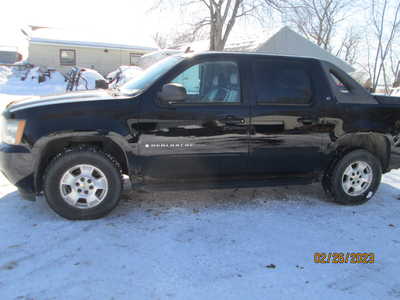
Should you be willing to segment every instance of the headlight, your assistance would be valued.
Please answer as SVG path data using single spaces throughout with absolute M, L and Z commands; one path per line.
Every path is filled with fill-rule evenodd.
M 3 143 L 12 144 L 20 144 L 23 134 L 25 126 L 25 120 L 20 120 L 8 119 L 2 118 L 0 127 L 1 135 L 1 140 Z

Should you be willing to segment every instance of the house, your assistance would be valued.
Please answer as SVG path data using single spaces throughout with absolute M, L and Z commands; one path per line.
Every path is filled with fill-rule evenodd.
M 57 29 L 53 28 L 33 27 L 31 25 L 32 30 L 29 34 L 28 62 L 34 65 L 42 65 L 63 72 L 67 72 L 74 66 L 95 69 L 101 74 L 105 75 L 123 65 L 135 65 L 139 57 L 147 53 L 159 50 L 154 40 L 149 37 L 138 34 L 134 36 L 124 36 L 118 35 L 118 32 L 110 32 L 108 35 L 104 32 L 89 32 Z
M 276 55 L 282 55 L 297 56 L 312 57 L 331 62 L 346 72 L 350 73 L 356 71 L 353 67 L 343 60 L 333 55 L 294 31 L 287 26 L 286 26 L 278 30 L 273 30 L 263 31 L 257 38 L 239 37 L 233 37 L 229 39 L 225 47 L 225 51 L 244 52 L 255 52 Z M 174 48 L 184 49 L 188 47 L 195 51 L 204 51 L 208 49 L 209 45 L 209 40 L 203 40 L 201 41 L 196 41 L 188 45 L 180 45 Z

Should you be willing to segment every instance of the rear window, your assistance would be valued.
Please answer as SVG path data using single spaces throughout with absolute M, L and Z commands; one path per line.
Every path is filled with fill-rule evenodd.
M 331 71 L 330 70 L 330 75 L 337 89 L 342 93 L 346 94 L 350 92 L 350 90 L 349 89 L 341 79 Z
M 306 105 L 312 102 L 312 89 L 311 80 L 307 65 L 301 62 L 273 61 L 258 61 L 253 64 L 254 76 L 254 84 L 257 103 L 261 104 L 282 105 Z

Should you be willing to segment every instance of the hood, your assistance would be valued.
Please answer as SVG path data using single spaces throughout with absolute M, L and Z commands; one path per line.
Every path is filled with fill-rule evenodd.
M 113 96 L 109 91 L 105 90 L 95 90 L 91 91 L 83 91 L 67 93 L 58 95 L 38 97 L 38 96 L 22 98 L 11 102 L 5 107 L 11 112 L 12 112 L 28 108 L 43 106 L 65 103 L 73 103 L 90 101 L 94 101 L 114 99 L 122 99 L 127 97 L 121 96 Z

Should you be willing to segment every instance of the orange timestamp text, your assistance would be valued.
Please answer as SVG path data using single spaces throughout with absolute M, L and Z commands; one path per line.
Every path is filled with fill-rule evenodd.
M 314 255 L 314 262 L 317 263 L 326 264 L 330 263 L 337 264 L 349 263 L 354 264 L 371 264 L 375 263 L 375 253 L 348 252 L 347 253 L 339 252 L 331 252 L 327 253 L 321 252 L 315 252 Z

